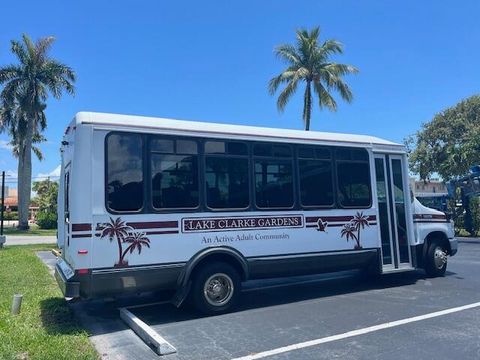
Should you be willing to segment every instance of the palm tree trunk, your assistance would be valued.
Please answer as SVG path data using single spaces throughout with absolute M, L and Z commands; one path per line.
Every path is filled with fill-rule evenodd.
M 120 262 L 118 263 L 123 263 L 124 261 L 124 259 L 129 250 L 131 249 L 134 244 L 132 244 L 128 246 L 123 252 L 121 256 Z
M 28 220 L 29 218 L 29 209 L 31 196 L 32 166 L 32 143 L 34 119 L 30 118 L 27 124 L 25 136 L 20 147 L 18 183 L 18 203 L 19 221 L 18 228 L 24 230 L 29 228 Z
M 121 239 L 120 239 L 117 234 L 117 240 L 119 256 L 119 264 L 121 264 L 123 258 L 122 253 L 122 243 Z
M 311 82 L 307 80 L 307 83 L 304 96 L 304 103 L 303 118 L 305 126 L 305 131 L 309 131 L 310 127 L 310 123 L 311 111 L 312 103 L 311 86 Z

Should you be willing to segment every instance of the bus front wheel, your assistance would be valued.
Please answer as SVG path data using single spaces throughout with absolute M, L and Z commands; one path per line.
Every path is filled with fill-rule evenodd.
M 209 315 L 221 314 L 230 311 L 236 304 L 240 292 L 241 284 L 240 276 L 236 270 L 229 264 L 220 262 L 216 262 L 202 266 L 194 277 L 192 287 L 192 294 L 193 306 L 202 313 Z
M 435 277 L 443 276 L 445 274 L 447 266 L 447 252 L 445 248 L 437 241 L 432 241 L 429 245 L 426 255 L 425 264 L 425 270 L 428 276 Z

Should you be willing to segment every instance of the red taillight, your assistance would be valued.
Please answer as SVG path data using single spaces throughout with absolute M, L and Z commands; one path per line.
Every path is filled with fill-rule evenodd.
M 83 275 L 88 274 L 88 269 L 78 269 L 77 272 L 78 275 Z
M 88 254 L 88 250 L 78 250 L 78 254 L 85 255 L 83 254 Z

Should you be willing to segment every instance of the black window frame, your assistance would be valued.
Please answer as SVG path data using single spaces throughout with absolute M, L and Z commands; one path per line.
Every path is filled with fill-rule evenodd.
M 298 209 L 298 199 L 297 192 L 298 194 L 297 169 L 296 153 L 294 145 L 281 142 L 270 142 L 252 141 L 251 144 L 251 180 L 250 178 L 252 193 L 252 205 L 255 210 L 262 211 L 274 211 L 293 210 Z M 257 205 L 256 187 L 256 183 L 255 160 L 258 159 L 270 160 L 275 159 L 286 162 L 290 161 L 292 172 L 291 171 L 292 179 L 292 197 L 293 199 L 292 206 L 288 207 L 261 207 Z M 257 145 L 273 145 L 271 146 L 280 145 L 285 146 L 290 148 L 290 157 L 277 156 L 271 155 L 272 156 L 254 155 L 254 147 Z
M 335 147 L 330 146 L 307 144 L 296 144 L 295 155 L 296 170 L 297 182 L 297 186 L 298 202 L 299 208 L 306 210 L 327 209 L 333 209 L 338 208 L 337 201 L 337 197 L 336 166 L 334 157 L 335 151 Z M 333 200 L 331 205 L 302 205 L 301 186 L 300 163 L 301 160 L 328 161 L 330 162 L 331 166 L 331 174 L 332 186 Z M 300 149 L 305 147 L 320 148 L 329 151 L 330 155 L 330 159 L 308 158 L 300 157 L 299 154 Z
M 335 200 L 337 209 L 368 209 L 372 208 L 373 204 L 373 193 L 372 180 L 371 155 L 367 148 L 363 147 L 350 147 L 336 146 L 333 152 L 334 167 L 335 179 Z M 339 185 L 338 168 L 337 163 L 346 163 L 358 163 L 367 164 L 368 170 L 368 176 L 369 198 L 369 204 L 365 206 L 343 206 L 339 199 Z M 348 150 L 359 150 L 367 152 L 367 160 L 353 160 L 337 159 L 336 152 L 343 149 Z
M 148 213 L 167 213 L 190 212 L 195 212 L 201 210 L 204 204 L 204 197 L 202 193 L 202 188 L 201 181 L 203 181 L 203 169 L 201 164 L 203 155 L 203 141 L 198 138 L 194 137 L 172 135 L 154 134 L 150 134 L 147 136 L 146 151 L 146 169 L 145 169 L 148 181 L 147 182 L 147 195 Z M 193 207 L 158 208 L 154 207 L 153 200 L 152 171 L 151 157 L 152 153 L 171 155 L 184 155 L 197 156 L 197 168 L 198 202 L 197 206 Z M 151 151 L 151 142 L 155 139 L 159 139 L 174 140 L 174 154 L 155 151 Z M 185 140 L 195 142 L 197 145 L 197 154 L 176 154 L 176 140 Z
M 371 152 L 368 148 L 306 143 L 296 143 L 292 144 L 278 141 L 262 141 L 243 139 L 216 138 L 167 134 L 151 134 L 129 131 L 114 130 L 107 133 L 104 140 L 104 203 L 107 213 L 114 214 L 135 214 L 178 213 L 209 212 L 216 213 L 220 212 L 271 211 L 301 210 L 310 211 L 324 209 L 370 209 L 373 205 L 373 189 L 372 185 Z M 198 197 L 198 203 L 196 207 L 186 208 L 181 207 L 175 208 L 157 208 L 153 207 L 152 168 L 152 154 L 156 152 L 151 150 L 151 143 L 153 139 L 184 140 L 195 142 L 197 146 L 197 154 L 184 154 L 197 157 Z M 108 204 L 108 140 L 111 135 L 127 135 L 140 136 L 142 143 L 142 155 L 143 201 L 140 209 L 122 211 L 111 209 Z M 218 157 L 246 159 L 248 164 L 248 187 L 249 205 L 243 208 L 212 208 L 207 205 L 206 161 L 209 156 Z M 328 150 L 331 156 L 330 160 L 318 158 L 311 160 L 330 161 L 332 168 L 331 172 L 334 198 L 332 205 L 303 205 L 301 200 L 300 177 L 300 161 L 307 158 L 300 157 L 299 152 L 302 147 L 320 148 Z M 293 204 L 288 207 L 262 207 L 257 205 L 255 164 L 257 159 L 262 160 L 277 160 L 291 165 Z M 340 203 L 339 192 L 338 164 L 345 163 L 362 163 L 367 165 L 368 171 L 369 204 L 365 206 L 345 206 Z M 225 142 L 236 142 L 245 144 L 247 151 L 247 155 L 237 155 L 213 153 L 205 154 L 205 143 L 210 141 Z M 254 149 L 255 145 L 279 145 L 288 147 L 291 153 L 290 157 L 276 156 L 254 155 Z M 366 152 L 366 160 L 346 160 L 337 158 L 337 151 L 342 149 L 349 150 L 358 150 Z
M 250 211 L 254 202 L 252 196 L 252 180 L 253 173 L 252 172 L 252 149 L 251 142 L 247 141 L 232 139 L 206 138 L 202 140 L 202 170 L 203 192 L 202 205 L 206 211 L 219 212 Z M 247 180 L 249 201 L 247 206 L 243 208 L 212 208 L 208 206 L 208 190 L 206 178 L 206 163 L 207 157 L 218 157 L 229 158 L 246 159 L 247 161 L 248 176 Z M 213 153 L 205 153 L 205 144 L 208 142 L 226 142 L 224 143 L 232 142 L 245 144 L 247 151 L 246 155 L 232 155 L 227 153 L 223 154 Z
M 148 194 L 146 190 L 147 186 L 145 179 L 146 171 L 146 164 L 145 160 L 146 154 L 146 147 L 145 134 L 137 132 L 123 131 L 111 131 L 106 134 L 104 141 L 104 159 L 105 163 L 104 168 L 104 204 L 106 209 L 108 213 L 113 214 L 135 214 L 144 213 L 146 208 L 146 201 Z M 139 136 L 142 140 L 142 179 L 143 197 L 142 206 L 137 210 L 129 210 L 121 211 L 110 208 L 108 202 L 108 166 L 109 162 L 108 153 L 109 155 L 108 146 L 108 139 L 114 135 L 130 135 Z

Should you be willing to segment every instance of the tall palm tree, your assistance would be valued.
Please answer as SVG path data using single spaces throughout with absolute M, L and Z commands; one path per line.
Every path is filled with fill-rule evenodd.
M 353 98 L 352 92 L 342 78 L 345 75 L 359 72 L 354 66 L 332 62 L 329 56 L 343 53 L 343 45 L 335 40 L 327 40 L 320 45 L 319 40 L 320 29 L 317 27 L 310 31 L 302 29 L 296 31 L 296 37 L 297 41 L 295 45 L 285 44 L 275 48 L 276 55 L 287 63 L 288 67 L 277 76 L 271 79 L 268 86 L 270 94 L 274 96 L 280 85 L 286 84 L 278 97 L 277 104 L 278 111 L 282 112 L 288 102 L 296 91 L 300 81 L 305 83 L 303 115 L 305 130 L 309 130 L 312 110 L 312 88 L 318 98 L 319 108 L 327 108 L 332 111 L 336 111 L 337 103 L 331 94 L 331 90 L 336 90 L 345 101 L 351 102 Z
M 42 120 L 39 114 L 43 112 L 45 104 L 49 94 L 59 99 L 64 91 L 72 95 L 74 94 L 75 74 L 71 68 L 49 57 L 49 51 L 54 41 L 53 37 L 42 38 L 34 42 L 24 33 L 22 42 L 11 40 L 11 51 L 17 58 L 19 63 L 5 66 L 0 68 L 0 84 L 3 88 L 0 94 L 1 106 L 10 111 L 19 105 L 24 115 L 21 125 L 17 127 L 19 131 L 17 136 L 19 167 L 18 180 L 19 228 L 28 229 L 28 209 L 30 204 L 32 169 L 32 144 L 35 133 L 39 132 L 38 127 L 44 119 Z

